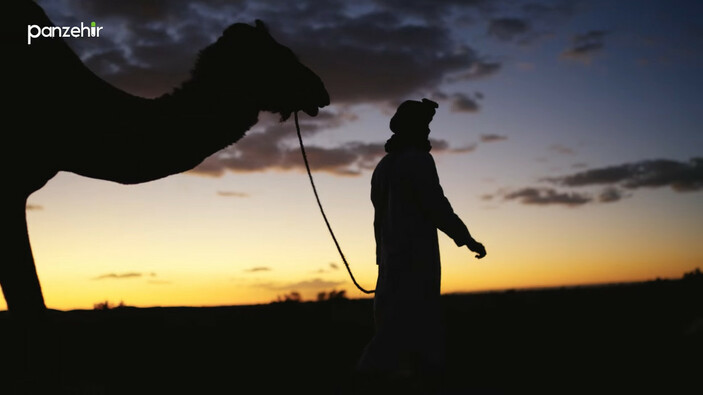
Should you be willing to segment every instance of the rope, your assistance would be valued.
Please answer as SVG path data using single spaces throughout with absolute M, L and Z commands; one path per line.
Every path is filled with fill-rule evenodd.
M 371 294 L 375 292 L 375 290 L 367 290 L 360 286 L 357 282 L 343 253 L 327 218 L 320 200 L 313 178 L 304 146 L 301 134 L 298 118 L 297 110 L 294 114 L 295 125 L 300 146 L 307 172 L 316 200 L 319 208 L 329 232 L 344 264 L 355 286 L 362 292 L 366 294 Z

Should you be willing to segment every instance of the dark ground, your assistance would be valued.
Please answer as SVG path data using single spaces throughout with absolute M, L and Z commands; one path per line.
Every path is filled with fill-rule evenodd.
M 372 332 L 372 300 L 340 300 L 335 301 L 206 308 L 122 308 L 98 311 L 51 312 L 48 325 L 32 335 L 36 352 L 29 355 L 46 355 L 32 365 L 45 366 L 44 387 L 28 384 L 24 371 L 22 334 L 6 312 L 0 313 L 0 334 L 6 341 L 0 348 L 0 394 L 26 393 L 31 389 L 38 393 L 71 394 L 346 394 L 352 368 Z M 445 296 L 449 365 L 443 394 L 508 394 L 571 393 L 616 394 L 654 393 L 661 394 L 703 394 L 703 284 L 699 276 L 693 279 L 652 281 L 645 283 L 528 291 L 515 291 Z

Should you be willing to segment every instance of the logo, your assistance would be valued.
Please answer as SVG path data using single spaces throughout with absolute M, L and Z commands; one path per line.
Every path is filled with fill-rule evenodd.
M 27 44 L 30 45 L 32 40 L 40 37 L 48 37 L 50 38 L 59 37 L 63 38 L 68 37 L 79 38 L 88 37 L 100 37 L 100 31 L 104 28 L 101 26 L 96 26 L 96 24 L 93 20 L 88 27 L 81 22 L 80 26 L 47 26 L 41 27 L 37 25 L 28 25 L 27 34 Z

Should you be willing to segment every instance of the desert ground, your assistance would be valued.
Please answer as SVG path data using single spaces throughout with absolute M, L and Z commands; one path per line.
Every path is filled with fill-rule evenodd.
M 23 330 L 7 312 L 0 312 L 0 333 L 5 341 L 3 345 L 0 393 L 111 394 L 350 394 L 354 363 L 373 334 L 372 299 L 341 299 L 322 301 L 292 301 L 250 306 L 141 308 L 123 307 L 98 310 L 52 311 L 39 329 Z M 448 344 L 448 365 L 441 393 L 452 394 L 614 393 L 703 394 L 703 282 L 700 275 L 674 280 L 659 280 L 637 283 L 448 295 L 443 296 Z

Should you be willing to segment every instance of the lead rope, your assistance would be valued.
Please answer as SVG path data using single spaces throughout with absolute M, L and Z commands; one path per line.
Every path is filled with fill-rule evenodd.
M 294 114 L 294 119 L 298 138 L 302 154 L 310 182 L 319 208 L 326 225 L 331 236 L 343 262 L 355 286 L 362 292 L 366 294 L 371 294 L 375 292 L 375 290 L 367 290 L 360 286 L 357 282 L 343 253 L 327 218 L 319 197 L 313 178 L 303 143 L 298 118 L 297 110 Z

